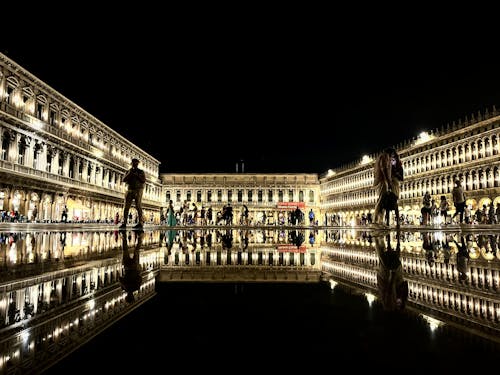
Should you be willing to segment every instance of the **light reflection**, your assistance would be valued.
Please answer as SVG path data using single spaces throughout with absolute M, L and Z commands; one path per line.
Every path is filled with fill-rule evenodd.
M 376 296 L 370 293 L 365 293 L 365 296 L 368 302 L 369 306 L 372 306 L 372 304 L 376 298 Z
M 428 324 L 431 331 L 432 332 L 433 332 L 438 328 L 444 324 L 444 322 L 424 314 L 421 315 Z

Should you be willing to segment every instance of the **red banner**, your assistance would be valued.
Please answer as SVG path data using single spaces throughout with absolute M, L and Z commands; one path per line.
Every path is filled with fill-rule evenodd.
M 293 210 L 297 208 L 297 207 L 300 209 L 305 209 L 305 202 L 278 202 L 277 207 L 279 209 Z
M 277 246 L 277 250 L 280 252 L 288 252 L 301 253 L 305 253 L 306 251 L 306 246 L 304 245 L 302 245 L 298 247 L 296 245 L 290 244 L 282 244 L 284 245 L 279 245 Z

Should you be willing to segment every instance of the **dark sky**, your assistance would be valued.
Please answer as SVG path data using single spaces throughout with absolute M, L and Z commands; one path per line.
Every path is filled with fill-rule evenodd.
M 294 32 L 280 27 L 238 28 L 236 21 L 233 28 L 215 27 L 176 29 L 163 38 L 151 36 L 128 33 L 102 34 L 92 38 L 74 38 L 71 43 L 14 43 L 10 46 L 0 45 L 0 51 L 8 56 L 87 111 L 161 161 L 160 172 L 234 172 L 236 161 L 244 159 L 246 172 L 300 172 L 321 173 L 403 141 L 414 137 L 424 130 L 429 130 L 495 105 L 500 109 L 500 78 L 498 61 L 462 35 L 401 36 L 396 32 L 371 31 L 347 36 L 350 31 L 316 27 L 310 29 L 300 28 Z

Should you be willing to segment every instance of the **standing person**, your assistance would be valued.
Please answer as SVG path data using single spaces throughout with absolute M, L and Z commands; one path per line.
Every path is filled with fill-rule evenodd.
M 214 224 L 213 223 L 213 214 L 212 207 L 209 207 L 207 210 L 206 214 L 207 222 L 210 225 Z
M 429 225 L 431 221 L 432 205 L 432 198 L 429 192 L 427 190 L 424 195 L 422 199 L 422 205 L 421 209 L 422 219 L 422 225 Z
M 68 213 L 68 209 L 66 205 L 65 205 L 62 211 L 61 220 L 62 222 L 66 223 L 67 221 Z
M 465 194 L 462 186 L 461 185 L 460 180 L 456 179 L 455 182 L 455 186 L 452 190 L 452 193 L 453 201 L 456 211 L 452 217 L 452 221 L 459 213 L 459 217 L 460 223 L 463 223 L 464 213 L 465 206 L 466 200 Z
M 374 223 L 382 225 L 384 220 L 382 214 L 385 209 L 386 224 L 389 225 L 389 211 L 394 209 L 396 216 L 397 226 L 399 229 L 399 211 L 397 201 L 399 199 L 400 189 L 400 182 L 403 181 L 403 167 L 399 156 L 394 148 L 386 148 L 378 157 L 374 166 L 374 186 L 378 193 L 378 198 L 375 206 L 373 218 Z M 388 199 L 390 191 L 393 193 L 392 198 L 395 202 Z
M 442 195 L 440 198 L 440 202 L 439 206 L 440 214 L 442 218 L 442 223 L 446 225 L 447 223 L 447 218 L 449 206 L 446 196 Z
M 36 206 L 33 208 L 31 221 L 34 222 L 36 222 L 37 212 L 37 208 Z
M 308 215 L 309 215 L 310 225 L 314 225 L 315 214 L 314 213 L 312 209 L 313 208 L 311 208 Z
M 142 200 L 144 186 L 146 179 L 144 171 L 138 168 L 139 160 L 134 157 L 131 162 L 132 166 L 125 174 L 123 180 L 127 185 L 127 190 L 125 197 L 123 216 L 123 222 L 119 228 L 122 229 L 126 228 L 130 208 L 133 200 L 135 201 L 135 205 L 138 215 L 138 223 L 133 227 L 137 229 L 142 229 L 144 220 L 143 221 Z
M 249 221 L 248 218 L 249 214 L 249 210 L 247 206 L 245 205 L 243 205 L 241 211 L 241 216 L 242 224 L 245 225 L 249 225 Z
M 169 203 L 169 205 L 167 209 L 167 225 L 170 226 L 174 226 L 177 224 L 177 220 L 175 216 L 175 213 L 172 200 L 170 200 Z

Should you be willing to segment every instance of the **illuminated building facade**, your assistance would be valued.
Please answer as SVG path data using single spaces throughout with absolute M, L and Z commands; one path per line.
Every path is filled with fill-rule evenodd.
M 161 180 L 163 185 L 166 202 L 173 201 L 175 210 L 178 210 L 185 201 L 189 202 L 189 209 L 195 202 L 199 212 L 202 207 L 212 208 L 214 216 L 226 205 L 232 205 L 234 213 L 233 224 L 239 224 L 241 220 L 240 208 L 245 205 L 249 208 L 249 224 L 288 224 L 289 213 L 298 206 L 305 215 L 305 222 L 309 223 L 308 212 L 312 209 L 317 219 L 319 214 L 320 192 L 317 174 L 278 174 L 230 173 L 226 174 L 206 173 L 204 174 L 161 174 Z
M 60 221 L 64 204 L 69 208 L 68 220 L 81 222 L 113 220 L 117 212 L 121 216 L 125 187 L 122 178 L 134 157 L 139 159 L 147 177 L 143 201 L 144 215 L 147 221 L 158 222 L 161 203 L 161 185 L 158 178 L 160 162 L 53 89 L 4 55 L 0 53 L 0 211 L 17 213 L 20 221 L 38 220 L 47 222 Z
M 413 140 L 407 141 L 396 147 L 402 161 L 404 170 L 404 180 L 401 184 L 401 191 L 399 203 L 400 213 L 409 218 L 411 223 L 418 224 L 423 195 L 428 191 L 438 205 L 440 196 L 444 195 L 450 204 L 452 215 L 455 211 L 451 194 L 455 179 L 459 179 L 465 191 L 468 205 L 473 212 L 484 205 L 495 207 L 500 200 L 500 114 L 494 107 L 492 112 L 479 113 L 444 128 L 427 133 L 423 133 Z M 365 214 L 372 213 L 377 197 L 373 184 L 373 163 L 378 155 L 364 156 L 361 162 L 350 164 L 338 169 L 329 171 L 320 177 L 321 195 L 321 209 L 325 214 L 339 217 L 342 224 L 357 224 L 358 218 Z
M 0 211 L 15 215 L 19 221 L 36 221 L 48 222 L 61 221 L 63 206 L 69 207 L 68 220 L 80 222 L 112 222 L 121 213 L 125 188 L 122 178 L 133 157 L 139 159 L 147 177 L 143 201 L 145 220 L 150 223 L 158 223 L 171 198 L 177 210 L 185 202 L 206 208 L 211 207 L 215 214 L 228 204 L 235 206 L 233 224 L 241 223 L 239 207 L 248 206 L 250 224 L 287 224 L 292 210 L 297 206 L 305 213 L 304 223 L 309 224 L 307 214 L 312 209 L 319 224 L 330 224 L 334 215 L 338 224 L 355 224 L 363 214 L 372 213 L 377 196 L 373 184 L 373 162 L 377 155 L 366 156 L 362 160 L 322 174 L 262 174 L 238 173 L 216 174 L 159 174 L 160 162 L 53 89 L 4 55 L 0 53 Z M 479 113 L 444 128 L 421 135 L 396 147 L 402 159 L 405 178 L 401 185 L 400 213 L 412 223 L 418 222 L 423 194 L 428 191 L 438 203 L 443 194 L 450 204 L 454 178 L 461 180 L 467 196 L 467 205 L 474 211 L 485 206 L 496 206 L 500 201 L 500 171 L 499 114 L 494 107 L 491 112 Z

